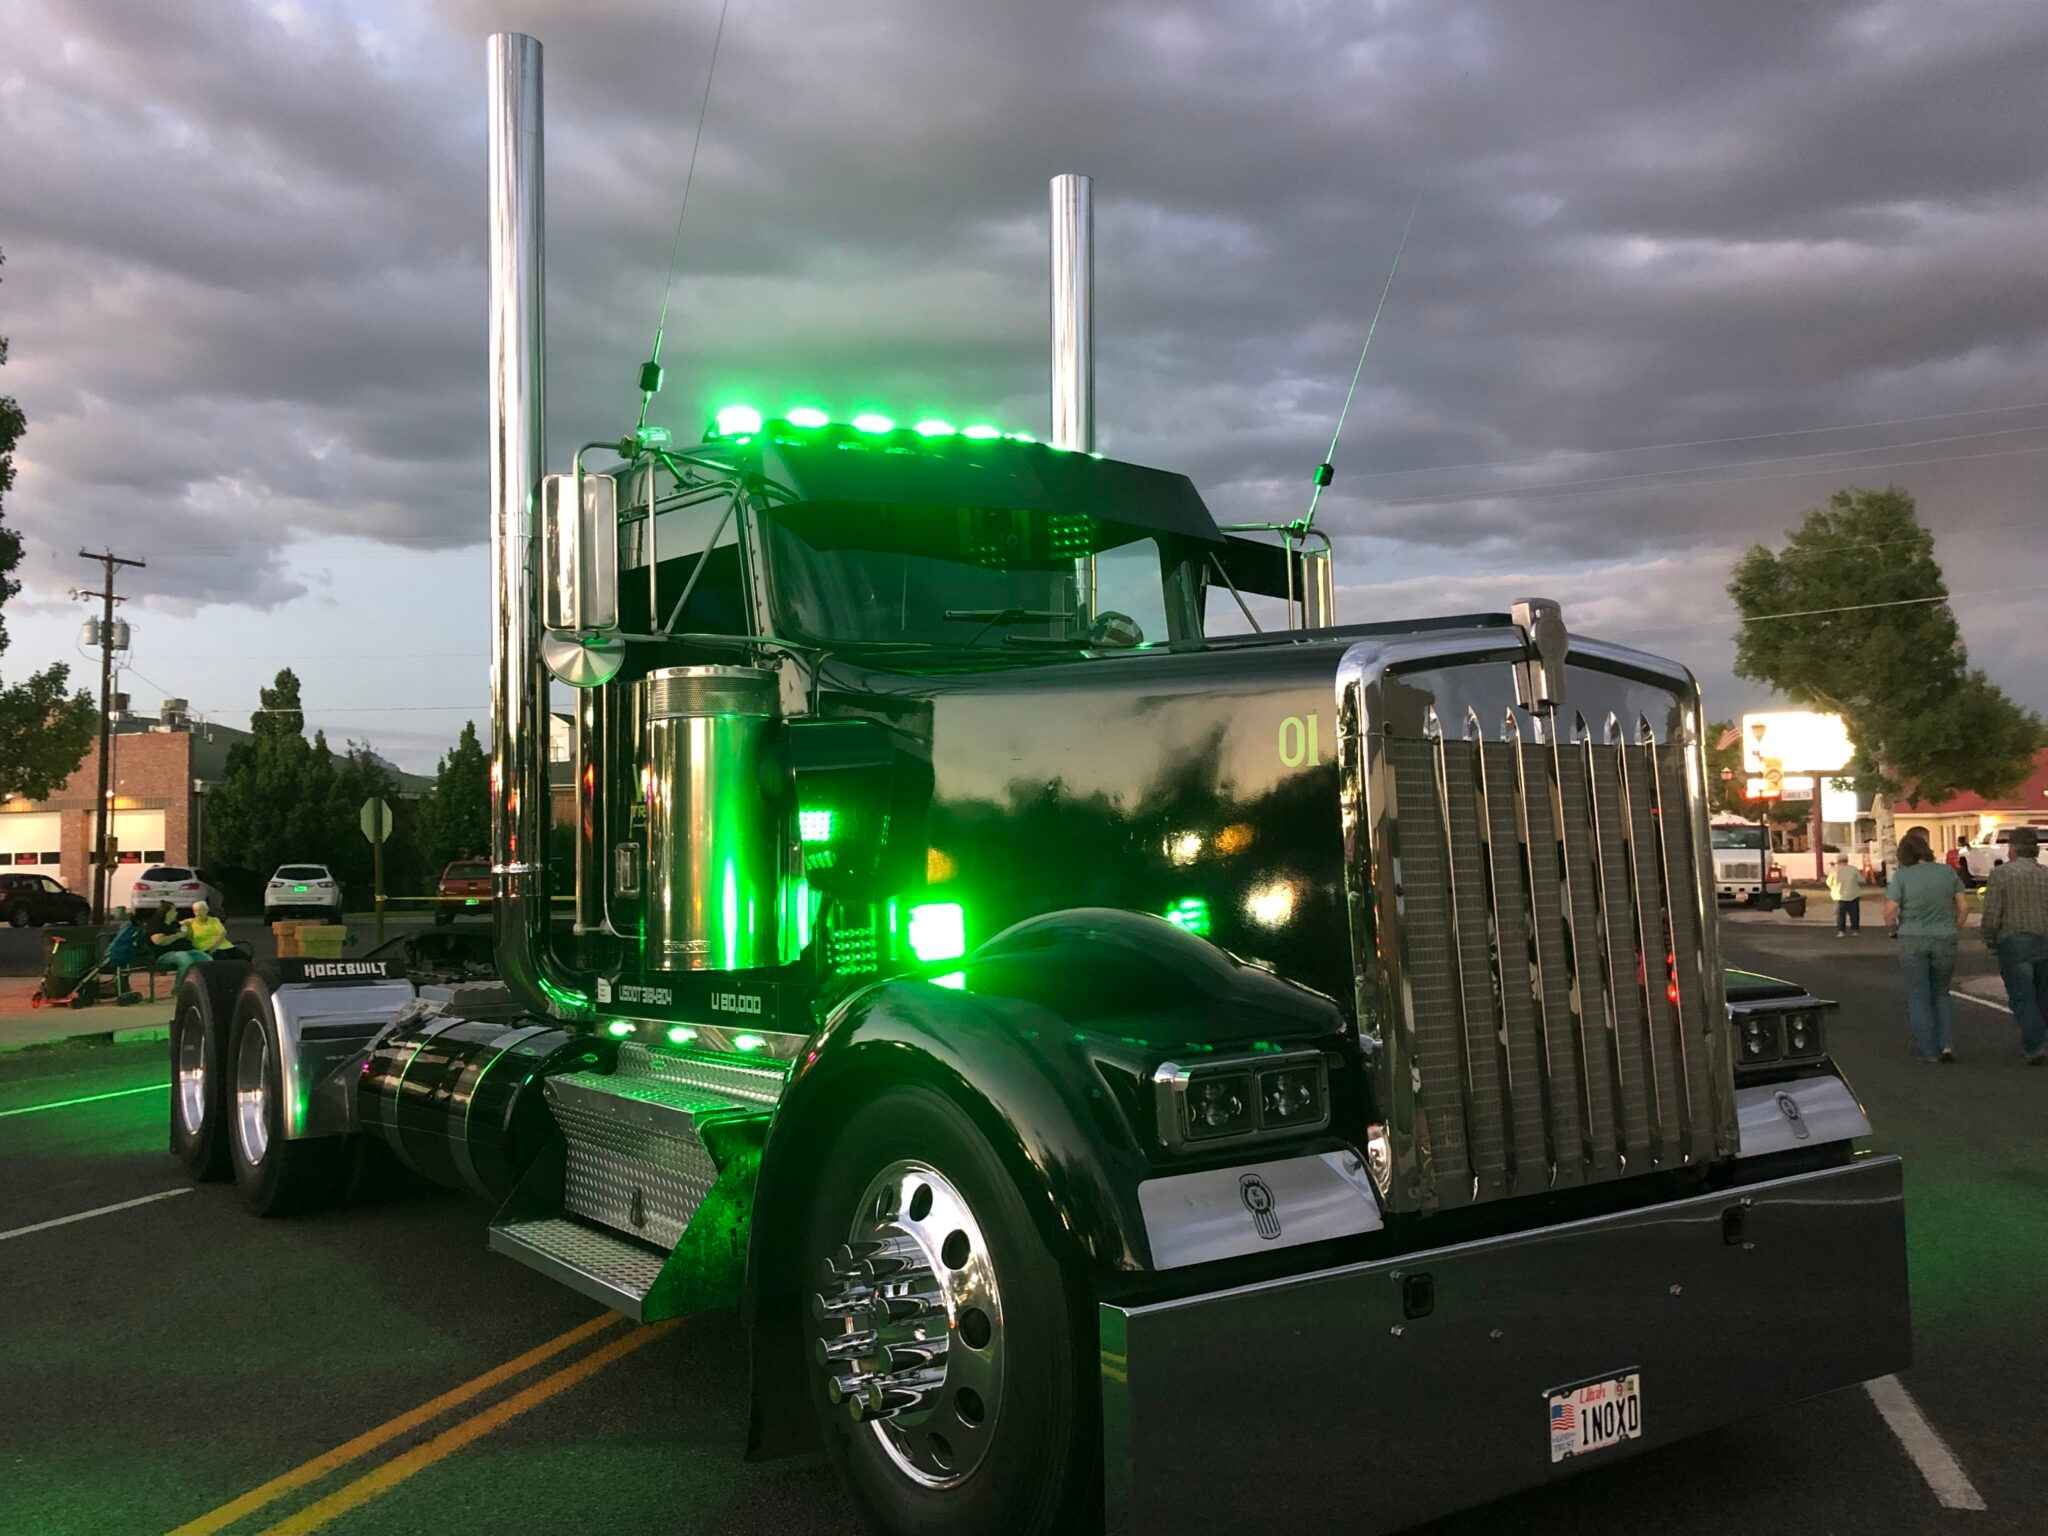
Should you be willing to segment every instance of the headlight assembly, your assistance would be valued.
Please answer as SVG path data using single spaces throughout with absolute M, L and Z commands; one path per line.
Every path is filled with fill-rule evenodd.
M 1179 1148 L 1276 1136 L 1321 1128 L 1329 1119 L 1327 1069 L 1320 1051 L 1312 1050 L 1246 1059 L 1238 1058 L 1186 1066 L 1168 1062 L 1153 1073 L 1158 1132 L 1162 1145 Z

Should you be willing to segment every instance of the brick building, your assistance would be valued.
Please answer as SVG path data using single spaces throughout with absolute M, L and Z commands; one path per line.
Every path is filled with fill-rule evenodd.
M 183 699 L 166 699 L 159 717 L 138 716 L 121 707 L 115 712 L 111 737 L 109 836 L 116 845 L 116 865 L 107 897 L 110 911 L 124 908 L 135 880 L 152 864 L 193 865 L 201 863 L 208 794 L 224 780 L 230 748 L 253 739 L 249 732 L 192 718 Z M 33 866 L 87 897 L 93 894 L 90 863 L 95 838 L 94 807 L 98 787 L 99 744 L 96 738 L 84 761 L 58 791 L 43 802 L 11 797 L 0 805 L 0 867 Z M 417 794 L 432 781 L 394 770 L 401 794 Z

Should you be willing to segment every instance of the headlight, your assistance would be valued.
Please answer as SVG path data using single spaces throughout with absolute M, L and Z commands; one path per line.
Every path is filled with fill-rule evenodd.
M 1802 1012 L 1784 1016 L 1785 1054 L 1789 1056 L 1809 1056 L 1822 1054 L 1823 1049 L 1823 1031 L 1819 1014 L 1812 1012 Z
M 1252 1080 L 1250 1073 L 1227 1073 L 1203 1076 L 1190 1085 L 1185 1100 L 1185 1129 L 1190 1140 L 1210 1139 L 1240 1134 L 1254 1130 Z
M 1326 1068 L 1320 1050 L 1254 1058 L 1207 1062 L 1190 1068 L 1166 1062 L 1153 1073 L 1158 1134 L 1164 1146 L 1181 1147 L 1295 1133 L 1320 1128 L 1329 1122 Z
M 1748 1064 L 1774 1061 L 1782 1054 L 1779 1033 L 1779 1016 L 1772 1014 L 1747 1014 L 1742 1017 L 1739 1039 L 1739 1059 L 1742 1064 Z

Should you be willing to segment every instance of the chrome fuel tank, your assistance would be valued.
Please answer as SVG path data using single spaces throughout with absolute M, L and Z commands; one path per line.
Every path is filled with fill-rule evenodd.
M 789 964 L 797 957 L 801 866 L 796 838 L 794 789 L 773 672 L 745 667 L 691 666 L 654 671 L 636 685 L 642 729 L 641 789 L 646 808 L 644 894 L 646 965 L 668 970 L 740 970 Z

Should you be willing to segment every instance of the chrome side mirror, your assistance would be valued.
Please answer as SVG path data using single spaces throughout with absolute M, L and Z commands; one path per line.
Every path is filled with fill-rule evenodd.
M 544 605 L 543 624 L 549 630 L 588 635 L 616 630 L 619 624 L 618 535 L 618 484 L 612 476 L 586 473 L 545 476 L 541 488 Z

